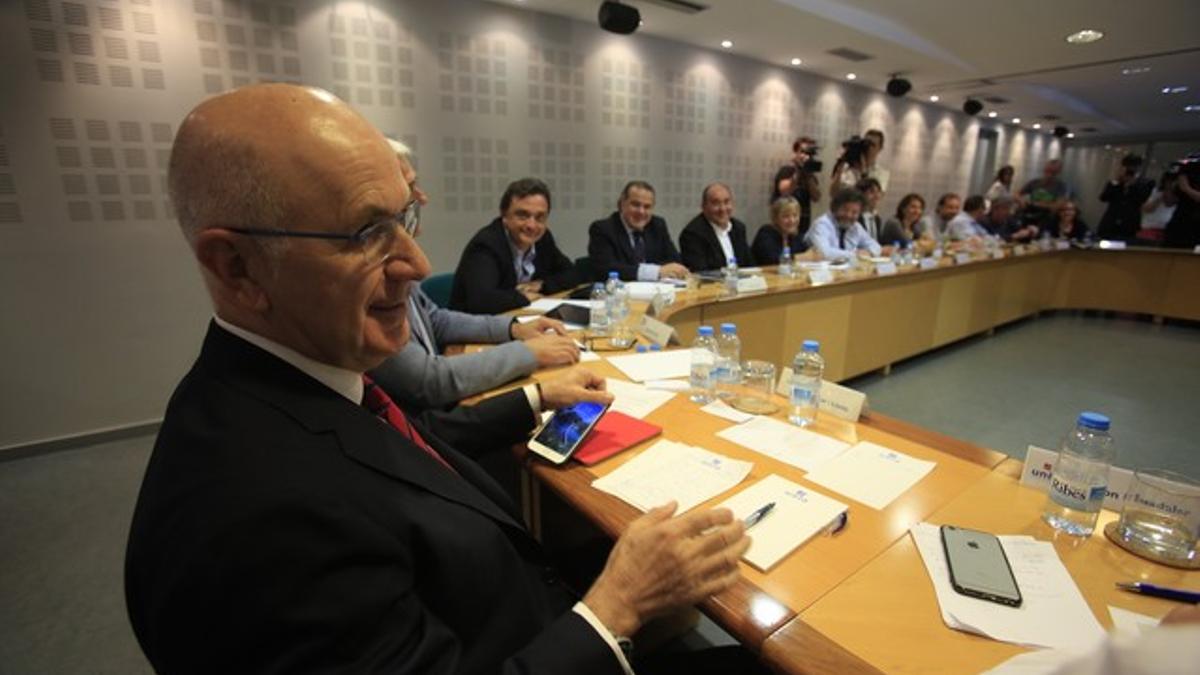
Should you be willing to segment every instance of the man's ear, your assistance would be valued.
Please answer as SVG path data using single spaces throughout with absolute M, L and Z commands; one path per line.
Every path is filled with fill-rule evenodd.
M 195 243 L 196 256 L 214 288 L 225 301 L 257 313 L 265 312 L 270 305 L 266 292 L 257 279 L 263 272 L 265 265 L 261 251 L 245 238 L 223 229 L 206 229 L 198 234 Z

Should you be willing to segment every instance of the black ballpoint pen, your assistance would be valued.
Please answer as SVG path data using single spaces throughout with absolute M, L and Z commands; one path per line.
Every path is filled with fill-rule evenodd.
M 775 502 L 771 502 L 761 507 L 753 512 L 742 521 L 745 529 L 749 529 L 761 521 L 775 506 Z
M 1145 595 L 1194 604 L 1200 603 L 1200 592 L 1158 586 L 1141 582 L 1119 583 L 1115 586 L 1125 590 Z

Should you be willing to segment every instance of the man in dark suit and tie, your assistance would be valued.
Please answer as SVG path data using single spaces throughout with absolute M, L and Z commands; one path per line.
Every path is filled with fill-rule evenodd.
M 586 281 L 569 258 L 560 251 L 548 226 L 551 204 L 550 188 L 542 181 L 534 178 L 524 178 L 510 184 L 501 199 L 499 216 L 473 236 L 462 253 L 455 275 L 450 302 L 450 309 L 479 314 L 494 314 L 525 306 L 542 296 L 564 290 Z
M 747 229 L 744 223 L 733 217 L 734 202 L 731 190 L 723 183 L 712 183 L 704 188 L 702 195 L 702 212 L 689 222 L 680 235 L 680 247 L 683 265 L 694 271 L 709 271 L 725 268 L 730 258 L 736 258 L 738 266 L 753 266 L 755 262 L 747 242 Z
M 603 570 L 582 598 L 563 586 L 505 494 L 470 458 L 525 438 L 537 412 L 581 400 L 610 401 L 600 377 L 580 371 L 446 414 L 403 410 L 363 375 L 403 346 L 409 337 L 406 297 L 430 266 L 412 235 L 417 228 L 412 179 L 370 123 L 326 91 L 286 84 L 246 86 L 204 101 L 180 125 L 171 153 L 169 180 L 172 202 L 216 310 L 197 360 L 171 397 L 135 508 L 126 557 L 126 600 L 134 632 L 155 670 L 163 673 L 306 672 L 629 674 L 624 641 L 650 617 L 730 587 L 749 541 L 728 510 L 699 511 L 672 518 L 671 503 L 638 518 L 617 541 Z
M 653 281 L 666 278 L 685 278 L 689 270 L 680 263 L 680 256 L 673 242 L 666 224 L 661 217 L 653 215 L 655 192 L 652 186 L 644 181 L 631 181 L 622 190 L 618 203 L 618 209 L 607 218 L 593 222 L 589 228 L 588 252 L 591 264 L 599 279 L 606 279 L 609 271 L 617 271 L 622 280 Z

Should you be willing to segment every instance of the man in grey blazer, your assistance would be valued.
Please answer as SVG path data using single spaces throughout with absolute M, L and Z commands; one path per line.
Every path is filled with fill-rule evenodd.
M 475 315 L 442 308 L 415 285 L 408 300 L 408 306 L 412 335 L 406 346 L 370 373 L 375 382 L 400 404 L 423 409 L 450 406 L 465 398 L 494 388 L 512 380 L 529 375 L 538 368 L 573 364 L 579 360 L 579 351 L 574 340 L 567 336 L 562 323 L 543 316 L 523 324 L 508 316 Z M 475 353 L 449 356 L 441 354 L 447 344 L 485 343 L 498 345 Z M 407 175 L 417 175 L 411 168 L 410 151 L 403 143 L 388 139 Z M 418 187 L 415 178 L 411 186 L 416 204 L 425 205 L 429 196 Z

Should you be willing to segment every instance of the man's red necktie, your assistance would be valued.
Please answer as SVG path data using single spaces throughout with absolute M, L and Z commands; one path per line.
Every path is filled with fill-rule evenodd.
M 431 446 L 422 438 L 417 430 L 410 424 L 402 410 L 397 406 L 387 393 L 364 374 L 364 392 L 362 405 L 384 422 L 399 432 L 452 472 L 457 473 L 451 465 Z

